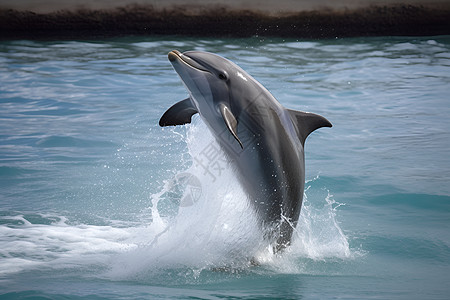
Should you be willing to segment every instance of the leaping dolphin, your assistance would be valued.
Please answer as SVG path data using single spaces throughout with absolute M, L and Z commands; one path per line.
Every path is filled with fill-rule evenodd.
M 240 181 L 249 198 L 256 213 L 263 233 L 273 244 L 275 251 L 280 251 L 289 245 L 300 214 L 303 197 L 305 180 L 304 147 L 305 140 L 310 133 L 319 128 L 333 126 L 328 120 L 316 114 L 286 109 L 277 101 L 267 89 L 233 62 L 212 53 L 197 51 L 180 52 L 175 50 L 168 53 L 168 58 L 189 92 L 189 97 L 175 104 L 164 113 L 159 122 L 159 126 L 172 126 L 190 123 L 192 116 L 198 112 L 238 172 Z

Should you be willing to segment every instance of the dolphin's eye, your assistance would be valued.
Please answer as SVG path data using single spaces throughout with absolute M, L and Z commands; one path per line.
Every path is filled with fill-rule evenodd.
M 225 81 L 228 80 L 228 76 L 226 72 L 221 72 L 221 74 L 220 72 L 218 76 L 219 78 L 220 79 Z

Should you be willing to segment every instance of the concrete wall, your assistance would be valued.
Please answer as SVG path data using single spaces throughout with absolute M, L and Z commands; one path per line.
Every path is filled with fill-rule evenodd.
M 266 36 L 305 38 L 327 38 L 361 36 L 379 36 L 394 35 L 399 36 L 450 35 L 450 0 L 271 0 L 240 1 L 236 0 L 191 0 L 187 1 L 173 0 L 0 0 L 0 39 L 67 39 L 111 37 L 129 35 L 179 35 L 233 37 Z
M 69 10 L 73 11 L 82 9 L 87 10 L 112 9 L 118 7 L 123 7 L 128 5 L 151 6 L 156 9 L 166 9 L 175 6 L 181 6 L 187 10 L 197 11 L 201 8 L 205 8 L 225 7 L 232 10 L 249 10 L 273 15 L 315 10 L 334 10 L 357 9 L 372 6 L 387 6 L 399 4 L 430 7 L 437 8 L 450 7 L 450 0 L 334 0 L 255 0 L 251 1 L 237 0 L 0 0 L 0 9 L 12 9 L 22 11 L 28 10 L 38 13 L 48 13 L 63 10 Z

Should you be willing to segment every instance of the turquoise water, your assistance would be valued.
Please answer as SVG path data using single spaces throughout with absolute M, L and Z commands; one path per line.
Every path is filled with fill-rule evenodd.
M 450 37 L 442 36 L 415 38 L 371 38 L 326 40 L 236 39 L 131 38 L 97 41 L 12 41 L 0 43 L 0 298 L 5 299 L 184 299 L 333 299 L 448 299 L 450 295 L 450 129 Z M 203 151 L 217 145 L 200 119 L 196 117 L 190 126 L 162 129 L 157 124 L 161 115 L 170 105 L 186 97 L 187 93 L 167 59 L 167 53 L 174 49 L 211 51 L 233 60 L 266 86 L 285 107 L 318 113 L 328 118 L 335 126 L 318 130 L 306 141 L 306 187 L 304 204 L 292 247 L 281 255 L 273 255 L 261 240 L 243 191 L 220 151 L 215 153 L 223 168 L 203 170 L 195 161 L 203 156 Z M 249 266 L 248 257 L 256 257 L 261 265 Z M 189 181 L 188 174 L 195 175 L 196 182 Z

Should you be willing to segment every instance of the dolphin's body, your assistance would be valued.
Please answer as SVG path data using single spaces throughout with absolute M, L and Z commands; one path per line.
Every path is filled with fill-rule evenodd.
M 307 136 L 319 127 L 332 127 L 331 123 L 323 117 L 315 114 L 285 109 L 263 86 L 234 63 L 224 58 L 208 52 L 190 51 L 183 53 L 174 50 L 167 55 L 174 68 L 181 78 L 189 92 L 189 97 L 177 103 L 168 109 L 161 118 L 159 124 L 163 126 L 179 125 L 189 123 L 193 114 L 198 113 L 209 128 L 238 172 L 241 183 L 253 205 L 266 238 L 273 242 L 275 251 L 279 251 L 290 244 L 293 231 L 298 221 L 303 198 L 305 177 L 304 152 L 304 143 Z

